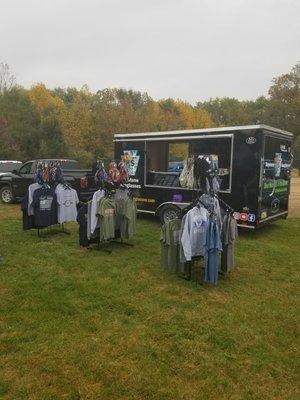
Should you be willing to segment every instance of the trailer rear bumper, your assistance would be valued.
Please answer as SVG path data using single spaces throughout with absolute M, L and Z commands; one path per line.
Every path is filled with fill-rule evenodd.
M 288 211 L 284 211 L 274 215 L 267 217 L 262 220 L 259 220 L 258 225 L 259 226 L 261 226 L 270 221 L 273 221 L 277 219 L 286 219 L 288 215 Z

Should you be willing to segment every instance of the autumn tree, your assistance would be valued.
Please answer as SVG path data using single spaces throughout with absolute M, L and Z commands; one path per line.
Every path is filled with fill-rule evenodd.
M 269 90 L 270 101 L 270 105 L 267 116 L 269 120 L 275 126 L 292 132 L 299 136 L 300 132 L 300 62 L 289 72 L 291 73 L 284 74 L 272 80 L 273 83 Z
M 7 123 L 7 131 L 11 139 L 18 144 L 19 152 L 12 158 L 17 158 L 25 160 L 35 156 L 39 148 L 39 116 L 35 108 L 31 103 L 27 95 L 27 91 L 24 89 L 19 87 L 15 87 L 8 91 L 7 91 L 0 96 L 0 118 L 4 118 Z
M 94 158 L 95 142 L 95 134 L 93 128 L 92 100 L 92 96 L 87 87 L 83 87 L 81 90 L 77 91 L 71 104 L 64 108 L 63 112 L 60 113 L 60 122 L 64 139 L 68 147 L 70 156 L 77 158 L 85 164 L 90 164 Z
M 67 157 L 67 150 L 60 123 L 61 116 L 65 111 L 65 107 L 64 103 L 61 99 L 50 92 L 41 82 L 32 86 L 28 93 L 28 97 L 35 108 L 39 116 L 39 133 L 40 139 L 38 155 L 41 157 L 45 158 L 50 157 Z
M 120 132 L 139 132 L 207 128 L 211 126 L 222 126 L 243 125 L 263 123 L 291 131 L 300 137 L 299 63 L 287 74 L 274 78 L 267 97 L 262 96 L 254 100 L 242 101 L 232 98 L 217 98 L 198 103 L 194 106 L 185 101 L 170 99 L 154 100 L 147 93 L 121 88 L 110 88 L 91 93 L 86 85 L 79 90 L 75 88 L 57 88 L 50 90 L 41 83 L 35 84 L 28 90 L 16 85 L 14 77 L 6 63 L 0 63 L 0 138 L 1 142 L 0 157 L 9 157 L 25 159 L 43 157 L 75 157 L 88 167 L 96 156 L 107 158 L 113 157 L 113 134 Z M 186 154 L 186 149 L 176 144 L 173 151 L 174 160 Z M 300 139 L 295 139 L 295 156 L 300 159 Z
M 20 157 L 20 149 L 17 142 L 12 136 L 8 128 L 8 122 L 4 117 L 0 117 L 0 144 L 1 142 L 0 151 L 0 159 L 19 159 Z
M 214 126 L 227 126 L 244 125 L 256 123 L 255 119 L 249 114 L 246 103 L 234 98 L 226 98 L 220 98 L 210 99 L 209 101 L 197 103 L 197 107 L 205 109 L 211 116 Z

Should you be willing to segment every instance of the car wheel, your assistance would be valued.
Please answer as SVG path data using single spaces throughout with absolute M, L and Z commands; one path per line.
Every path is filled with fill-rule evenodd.
M 171 220 L 175 219 L 180 218 L 181 214 L 181 210 L 176 206 L 171 204 L 163 207 L 162 208 L 159 212 L 159 215 L 161 223 L 163 224 Z
M 13 202 L 13 196 L 12 191 L 10 186 L 5 186 L 0 189 L 0 198 L 3 203 L 9 204 Z

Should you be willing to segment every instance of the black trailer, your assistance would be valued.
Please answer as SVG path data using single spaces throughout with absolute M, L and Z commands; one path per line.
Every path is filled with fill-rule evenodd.
M 129 185 L 133 189 L 139 211 L 159 215 L 162 221 L 172 218 L 197 197 L 197 190 L 180 187 L 180 176 L 184 159 L 190 155 L 205 154 L 212 154 L 217 156 L 219 175 L 221 179 L 221 185 L 219 196 L 235 210 L 235 216 L 241 226 L 252 229 L 275 219 L 287 217 L 290 186 L 292 133 L 264 125 L 243 126 L 159 132 L 118 134 L 114 136 L 116 160 L 124 159 L 128 163 L 130 176 Z

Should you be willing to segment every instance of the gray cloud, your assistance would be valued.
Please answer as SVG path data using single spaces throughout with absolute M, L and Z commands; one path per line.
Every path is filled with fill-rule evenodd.
M 19 83 L 27 87 L 40 80 L 50 87 L 81 86 L 86 83 L 92 90 L 118 86 L 146 91 L 154 98 L 174 97 L 193 102 L 219 96 L 228 96 L 242 99 L 253 98 L 266 93 L 273 77 L 286 72 L 299 60 L 300 26 L 300 2 L 295 0 L 100 0 L 16 0 L 0 1 L 0 60 L 8 62 L 17 76 Z

